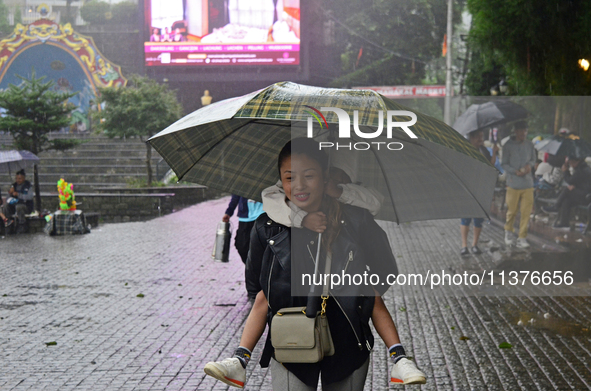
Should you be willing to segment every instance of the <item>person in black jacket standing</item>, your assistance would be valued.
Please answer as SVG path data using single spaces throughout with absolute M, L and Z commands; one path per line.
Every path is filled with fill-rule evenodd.
M 554 205 L 542 208 L 546 213 L 559 212 L 559 216 L 558 220 L 554 225 L 555 228 L 570 228 L 570 218 L 571 208 L 586 203 L 586 196 L 591 193 L 591 169 L 586 163 L 583 158 L 577 157 L 568 157 L 562 167 L 564 175 L 564 180 L 568 185 L 563 188 Z M 572 175 L 569 170 L 569 165 L 574 171 Z

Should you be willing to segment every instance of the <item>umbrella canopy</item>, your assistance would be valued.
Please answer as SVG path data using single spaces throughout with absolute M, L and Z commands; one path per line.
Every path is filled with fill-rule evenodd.
M 527 110 L 521 106 L 508 100 L 502 100 L 498 101 L 493 101 L 482 104 L 476 104 L 469 106 L 467 110 L 461 115 L 456 120 L 452 127 L 461 134 L 465 136 L 471 132 L 493 126 L 526 118 L 529 114 Z
M 583 159 L 591 155 L 591 144 L 573 135 L 567 137 L 560 135 L 555 135 L 547 139 L 541 141 L 534 146 L 541 152 L 547 152 L 552 155 L 562 156 L 566 156 L 574 158 L 579 158 Z
M 39 162 L 39 158 L 31 152 L 23 150 L 22 151 L 12 150 L 7 151 L 0 151 L 0 173 L 7 173 L 11 174 L 23 169 L 30 167 Z
M 260 191 L 278 181 L 277 155 L 285 143 L 295 137 L 306 136 L 311 110 L 306 108 L 339 108 L 351 113 L 358 110 L 357 120 L 360 130 L 366 133 L 374 132 L 386 122 L 386 112 L 409 110 L 372 91 L 331 89 L 305 86 L 289 82 L 282 82 L 244 96 L 215 103 L 193 112 L 151 138 L 148 142 L 156 149 L 180 178 L 260 201 Z M 343 168 L 351 177 L 353 181 L 375 189 L 386 197 L 377 218 L 397 222 L 463 217 L 485 217 L 491 203 L 497 172 L 475 148 L 450 127 L 428 116 L 416 113 L 417 122 L 409 127 L 417 138 L 412 138 L 401 128 L 394 128 L 390 138 L 384 135 L 371 139 L 363 138 L 351 132 L 350 143 L 357 143 L 367 150 L 331 149 L 333 165 Z M 338 114 L 324 110 L 322 122 L 334 130 L 339 122 Z M 395 152 L 385 147 L 393 140 L 404 147 Z M 315 138 L 319 141 L 327 140 L 327 132 L 316 132 Z M 392 117 L 392 121 L 408 122 L 408 118 Z

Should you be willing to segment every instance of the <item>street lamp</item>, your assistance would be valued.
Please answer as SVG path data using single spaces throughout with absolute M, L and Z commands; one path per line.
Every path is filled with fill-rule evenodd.
M 579 59 L 578 62 L 579 66 L 585 71 L 587 71 L 589 69 L 590 65 L 589 61 L 586 59 Z
M 499 86 L 497 83 L 490 88 L 490 93 L 492 96 L 496 96 L 499 95 L 500 91 Z
M 500 82 L 494 85 L 490 88 L 490 94 L 493 96 L 501 95 L 505 95 L 508 91 L 508 86 L 505 80 L 501 78 Z

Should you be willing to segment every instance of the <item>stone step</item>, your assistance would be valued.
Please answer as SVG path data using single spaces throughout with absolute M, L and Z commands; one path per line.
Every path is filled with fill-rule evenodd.
M 128 183 L 122 182 L 98 183 L 94 182 L 78 183 L 73 182 L 75 192 L 95 192 L 95 188 L 99 188 L 103 189 L 113 187 L 115 188 L 126 187 Z M 57 192 L 57 181 L 55 182 L 40 182 L 40 191 L 43 193 L 53 193 Z M 8 189 L 12 183 L 2 183 L 0 185 L 3 190 L 3 195 L 6 195 L 5 189 Z
M 139 165 L 145 163 L 146 157 L 94 157 L 90 156 L 82 157 L 72 157 L 54 156 L 52 157 L 46 157 L 41 160 L 40 165 L 59 165 L 63 166 L 84 165 L 99 165 L 108 166 Z M 152 164 L 156 164 L 160 161 L 160 157 L 151 157 Z
M 107 174 L 116 173 L 121 174 L 130 173 L 134 173 L 138 174 L 147 173 L 146 164 L 134 165 L 111 165 L 107 166 L 99 165 L 45 165 L 39 165 L 39 174 L 61 174 L 65 175 L 74 174 L 81 172 L 97 174 Z M 156 170 L 154 166 L 152 170 Z
M 99 148 L 103 146 L 122 145 L 126 145 L 133 148 L 140 147 L 146 148 L 145 142 L 138 139 L 125 139 L 125 140 L 114 138 L 116 139 L 102 138 L 76 138 L 82 142 L 74 148 L 86 148 L 89 146 L 97 146 Z M 12 146 L 14 144 L 14 140 L 10 137 L 0 137 L 0 145 L 8 146 Z M 65 139 L 60 137 L 49 138 L 52 139 Z
M 72 156 L 81 155 L 104 156 L 110 156 L 109 153 L 130 154 L 144 156 L 146 155 L 146 148 L 141 146 L 137 147 L 124 145 L 126 146 L 104 145 L 106 146 L 88 146 L 88 148 L 82 148 L 78 147 L 64 151 L 44 151 L 38 154 L 39 158 L 54 156 Z M 151 150 L 154 156 L 159 156 L 155 150 Z
M 52 174 L 39 174 L 39 179 L 40 183 L 47 182 L 52 182 L 56 183 L 61 178 L 76 185 L 78 184 L 93 183 L 101 183 L 108 184 L 112 182 L 125 183 L 129 180 L 135 180 L 147 178 L 147 174 L 143 173 L 139 174 L 135 173 L 111 174 L 76 173 L 69 174 L 65 176 L 60 174 L 50 173 Z

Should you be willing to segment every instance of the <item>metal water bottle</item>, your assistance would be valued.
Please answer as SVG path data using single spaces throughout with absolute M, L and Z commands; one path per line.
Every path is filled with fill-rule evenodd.
M 216 232 L 216 236 L 212 254 L 212 258 L 217 262 L 222 262 L 226 263 L 229 262 L 230 241 L 231 237 L 230 222 L 227 223 L 222 221 L 218 223 Z

